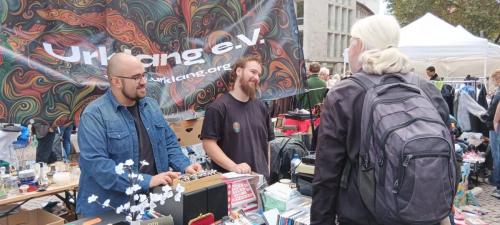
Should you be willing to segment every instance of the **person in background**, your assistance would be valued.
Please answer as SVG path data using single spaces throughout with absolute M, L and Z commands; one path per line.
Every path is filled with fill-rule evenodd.
M 80 166 L 81 170 L 79 192 L 77 199 L 77 212 L 86 217 L 102 214 L 110 211 L 97 204 L 89 203 L 87 198 L 92 195 L 96 195 L 101 199 L 110 199 L 110 206 L 116 207 L 130 200 L 125 191 L 130 185 L 127 174 L 118 175 L 115 171 L 115 166 L 130 159 L 134 161 L 133 170 L 139 173 L 139 178 L 140 191 L 147 193 L 149 189 L 162 185 L 172 184 L 181 172 L 192 174 L 202 170 L 201 165 L 197 164 L 191 164 L 188 158 L 182 153 L 175 134 L 168 125 L 159 106 L 155 100 L 146 96 L 146 87 L 147 81 L 143 65 L 139 59 L 126 53 L 115 53 L 109 61 L 107 73 L 110 87 L 106 93 L 88 105 L 82 114 L 78 132 L 78 143 L 80 150 Z M 170 166 L 175 172 L 169 171 Z
M 494 130 L 498 133 L 496 134 L 500 134 L 500 104 L 497 104 L 497 108 L 496 108 L 494 120 L 493 119 L 494 125 Z M 497 186 L 497 190 L 499 189 Z
M 54 151 L 54 146 L 56 135 L 58 131 L 57 127 L 51 126 L 47 122 L 43 121 L 36 121 L 32 126 L 32 134 L 36 135 L 37 140 L 36 155 L 36 162 L 43 162 L 49 164 L 51 164 L 57 161 L 61 160 L 59 156 L 61 156 Z
M 437 81 L 441 80 L 440 79 L 438 75 L 435 70 L 435 67 L 433 66 L 429 66 L 428 68 L 427 66 L 426 73 L 430 80 Z
M 230 91 L 219 97 L 207 107 L 202 128 L 201 136 L 203 147 L 213 163 L 214 168 L 222 172 L 229 171 L 239 173 L 249 173 L 253 171 L 269 178 L 270 160 L 270 154 L 269 141 L 274 140 L 274 132 L 271 125 L 270 115 L 267 108 L 264 103 L 256 99 L 256 93 L 259 87 L 260 77 L 262 73 L 262 66 L 260 57 L 255 55 L 251 55 L 238 59 L 234 65 L 229 77 Z
M 334 85 L 341 80 L 341 78 L 339 74 L 335 74 L 331 76 L 331 77 L 327 82 L 327 89 L 330 90 L 331 90 Z
M 71 134 L 73 130 L 73 124 L 69 124 L 71 125 L 64 126 L 60 126 L 59 129 L 61 132 L 62 143 L 64 152 L 63 156 L 65 161 L 68 162 L 70 162 L 70 158 L 69 158 L 71 151 L 71 141 L 70 143 Z
M 309 75 L 307 81 L 307 85 L 308 93 L 304 93 L 297 96 L 300 103 L 301 108 L 309 110 L 317 104 L 322 102 L 326 92 L 327 92 L 326 85 L 325 81 L 319 78 L 318 74 L 320 71 L 320 63 L 314 62 L 309 65 Z
M 324 67 L 323 66 L 320 70 L 318 75 L 319 79 L 325 82 L 327 82 L 329 80 L 330 76 L 328 68 Z
M 498 129 L 498 124 L 500 120 L 500 116 L 498 112 L 498 108 L 500 107 L 500 69 L 495 70 L 490 78 L 496 88 L 496 91 L 492 99 L 486 115 L 482 116 L 486 121 L 486 125 L 489 130 L 489 142 L 493 159 L 493 172 L 490 178 L 490 183 L 496 187 L 496 188 L 491 195 L 499 199 L 500 199 L 500 133 Z

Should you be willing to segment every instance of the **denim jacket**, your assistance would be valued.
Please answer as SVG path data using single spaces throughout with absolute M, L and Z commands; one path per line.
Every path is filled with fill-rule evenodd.
M 109 89 L 105 94 L 87 106 L 81 117 L 78 133 L 78 143 L 80 150 L 80 162 L 81 174 L 79 184 L 79 192 L 77 202 L 77 212 L 86 217 L 101 214 L 108 210 L 95 203 L 88 203 L 88 197 L 95 193 L 98 198 L 101 203 L 110 198 L 110 206 L 116 207 L 126 202 L 128 198 L 125 192 L 129 184 L 126 175 L 116 175 L 114 166 L 129 159 L 134 160 L 134 170 L 138 172 L 139 162 L 138 137 L 132 115 L 125 106 L 120 105 Z M 151 98 L 146 97 L 138 101 L 141 118 L 149 136 L 158 173 L 169 171 L 169 167 L 176 171 L 183 172 L 189 164 L 189 159 L 182 153 L 175 134 L 167 124 L 157 103 Z M 148 192 L 151 175 L 143 174 L 144 180 L 139 183 L 144 192 Z

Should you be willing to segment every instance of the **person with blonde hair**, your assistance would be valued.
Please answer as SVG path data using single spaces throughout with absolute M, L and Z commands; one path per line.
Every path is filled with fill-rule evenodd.
M 324 100 L 321 115 L 321 121 L 316 152 L 315 171 L 313 183 L 311 214 L 311 224 L 316 225 L 323 224 L 333 224 L 337 221 L 341 224 L 387 224 L 375 221 L 380 215 L 373 214 L 364 202 L 362 195 L 374 190 L 375 187 L 360 187 L 357 183 L 361 159 L 359 153 L 363 134 L 370 131 L 362 130 L 361 126 L 364 100 L 368 90 L 352 78 L 364 76 L 370 79 L 382 79 L 385 75 L 398 74 L 404 79 L 417 79 L 420 83 L 419 88 L 430 98 L 429 105 L 437 110 L 436 115 L 443 125 L 448 121 L 448 109 L 440 93 L 433 84 L 410 73 L 409 59 L 398 48 L 400 33 L 400 27 L 397 21 L 393 16 L 375 15 L 357 21 L 351 28 L 351 36 L 349 50 L 349 65 L 353 75 L 349 78 L 340 81 L 331 89 Z M 385 184 L 389 188 L 394 184 Z M 349 169 L 345 166 L 349 164 Z M 364 188 L 362 192 L 359 188 Z
M 493 172 L 490 178 L 490 183 L 497 187 L 492 194 L 493 197 L 500 199 L 500 132 L 498 129 L 500 118 L 498 111 L 500 99 L 500 69 L 496 69 L 492 74 L 490 78 L 496 88 L 496 91 L 491 101 L 490 106 L 485 116 L 486 124 L 489 130 L 489 142 L 491 149 L 493 160 Z
M 332 75 L 330 79 L 327 82 L 327 89 L 331 90 L 335 84 L 341 80 L 341 76 L 339 74 L 336 74 Z
M 323 81 L 327 82 L 329 78 L 329 69 L 325 67 L 322 67 L 319 72 L 319 79 L 323 80 Z

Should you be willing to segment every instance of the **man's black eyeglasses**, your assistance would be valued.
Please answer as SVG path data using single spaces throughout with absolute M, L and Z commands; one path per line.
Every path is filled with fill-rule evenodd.
M 138 82 L 146 77 L 147 72 L 145 72 L 141 74 L 137 74 L 133 76 L 129 77 L 114 75 L 114 77 L 123 78 L 123 79 L 127 79 L 136 80 L 134 81 Z

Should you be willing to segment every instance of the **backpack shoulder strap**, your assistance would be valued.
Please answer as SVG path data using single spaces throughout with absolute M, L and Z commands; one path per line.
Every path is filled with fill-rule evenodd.
M 362 87 L 365 91 L 375 86 L 377 84 L 367 76 L 365 73 L 359 72 L 347 78 L 353 81 Z
M 433 96 L 425 90 L 428 90 L 425 88 L 423 88 L 424 85 L 422 81 L 424 81 L 416 75 L 412 73 L 410 73 L 405 75 L 404 74 L 404 78 L 408 81 L 406 82 L 412 84 L 416 85 L 422 92 L 420 93 L 431 102 L 432 102 L 431 96 Z
M 370 79 L 370 77 L 366 74 L 362 72 L 359 72 L 347 78 L 353 81 L 363 88 L 365 92 L 369 89 L 372 88 L 377 85 L 378 81 Z M 357 165 L 357 162 L 352 162 L 347 155 L 347 159 L 345 162 L 342 173 L 340 183 L 340 187 L 346 189 L 348 188 L 349 177 L 350 177 L 353 165 Z

